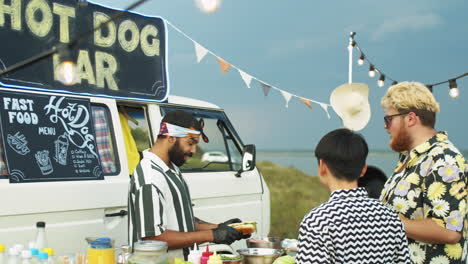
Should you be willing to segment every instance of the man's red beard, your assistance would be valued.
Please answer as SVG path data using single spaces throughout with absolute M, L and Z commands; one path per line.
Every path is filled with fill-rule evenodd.
M 389 144 L 392 149 L 398 152 L 401 152 L 410 150 L 411 145 L 412 141 L 406 127 L 401 126 L 398 132 L 393 136 L 392 136 L 391 140 Z

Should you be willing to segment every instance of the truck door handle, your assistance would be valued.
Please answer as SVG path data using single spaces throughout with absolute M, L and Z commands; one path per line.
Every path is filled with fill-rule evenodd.
M 105 217 L 114 217 L 119 216 L 123 217 L 129 214 L 128 213 L 126 210 L 120 210 L 120 212 L 115 213 L 105 214 Z

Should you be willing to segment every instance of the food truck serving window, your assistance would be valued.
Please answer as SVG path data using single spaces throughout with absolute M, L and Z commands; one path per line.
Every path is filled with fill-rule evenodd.
M 107 108 L 103 105 L 91 105 L 88 99 L 79 98 L 0 91 L 3 108 L 0 109 L 1 125 L 0 156 L 0 173 L 3 178 L 9 177 L 11 183 L 48 181 L 87 180 L 102 180 L 104 175 L 116 175 L 118 167 L 114 141 L 112 137 L 111 122 Z

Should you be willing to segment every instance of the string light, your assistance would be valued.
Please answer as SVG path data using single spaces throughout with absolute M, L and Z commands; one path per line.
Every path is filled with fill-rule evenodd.
M 353 46 L 360 52 L 360 56 L 357 61 L 358 65 L 363 65 L 366 61 L 370 65 L 369 70 L 369 77 L 374 78 L 376 73 L 376 71 L 380 73 L 380 77 L 377 83 L 379 87 L 384 87 L 386 78 L 391 81 L 393 86 L 399 82 L 389 77 L 385 74 L 383 72 L 380 68 L 377 69 L 374 65 L 368 58 L 365 54 L 360 46 L 356 43 L 354 39 L 354 34 L 353 37 Z M 457 98 L 459 95 L 459 90 L 457 86 L 456 80 L 468 76 L 468 72 L 463 74 L 445 81 L 431 84 L 426 84 L 426 87 L 432 92 L 434 86 L 437 86 L 442 84 L 449 83 L 449 95 L 453 98 Z
M 375 77 L 375 69 L 373 65 L 371 64 L 369 68 L 369 73 L 368 73 L 371 78 Z
M 379 87 L 383 87 L 385 84 L 385 75 L 383 74 L 381 74 L 379 79 L 378 81 L 378 85 Z
M 70 86 L 76 84 L 78 81 L 78 72 L 76 64 L 73 59 L 71 55 L 70 50 L 67 46 L 60 46 L 58 49 L 59 60 L 59 64 L 56 68 L 57 80 L 61 82 L 65 85 Z
M 363 53 L 362 52 L 357 62 L 360 66 L 364 64 L 365 60 L 364 62 L 365 57 Z
M 207 13 L 214 13 L 219 8 L 221 0 L 196 0 L 196 3 L 199 9 L 204 12 Z
M 450 79 L 449 82 L 449 89 L 450 87 L 449 93 L 450 97 L 455 98 L 457 98 L 459 96 L 459 92 L 456 81 L 455 79 Z

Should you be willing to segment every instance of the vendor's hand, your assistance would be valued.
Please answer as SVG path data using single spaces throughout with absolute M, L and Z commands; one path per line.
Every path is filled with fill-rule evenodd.
M 213 242 L 217 244 L 225 244 L 229 245 L 233 243 L 234 241 L 242 239 L 243 237 L 242 233 L 231 227 L 226 225 L 219 225 L 218 228 L 213 229 Z
M 223 226 L 227 226 L 231 224 L 237 223 L 241 223 L 243 221 L 238 218 L 234 218 L 229 220 L 228 220 L 222 223 L 218 224 L 218 227 Z

